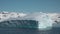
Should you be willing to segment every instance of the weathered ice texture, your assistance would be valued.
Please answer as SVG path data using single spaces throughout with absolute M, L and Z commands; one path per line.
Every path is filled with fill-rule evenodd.
M 0 22 L 0 27 L 11 27 L 22 28 L 37 28 L 38 26 L 38 21 L 32 20 L 8 20 L 10 21 L 6 21 Z

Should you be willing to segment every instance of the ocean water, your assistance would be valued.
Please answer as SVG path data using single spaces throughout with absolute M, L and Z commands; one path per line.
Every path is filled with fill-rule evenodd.
M 36 28 L 0 28 L 0 34 L 60 34 L 60 28 L 53 28 L 50 30 L 39 30 Z

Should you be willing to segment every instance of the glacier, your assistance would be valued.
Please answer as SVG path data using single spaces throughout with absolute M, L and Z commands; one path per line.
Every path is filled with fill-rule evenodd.
M 13 26 L 16 27 L 16 24 L 18 25 L 21 26 L 21 25 L 17 24 L 17 22 L 16 22 L 16 24 L 13 24 L 13 22 L 11 22 L 12 23 L 12 25 L 9 25 L 9 24 L 11 20 L 16 20 L 17 21 L 17 20 L 20 20 L 20 21 L 23 20 L 24 21 L 24 20 L 27 20 L 28 21 L 28 20 L 35 21 L 36 24 L 34 26 L 36 25 L 38 29 L 47 29 L 48 28 L 48 29 L 56 26 L 57 27 L 58 25 L 57 23 L 60 23 L 60 18 L 59 17 L 60 17 L 60 14 L 59 13 L 43 13 L 43 12 L 30 13 L 32 14 L 20 13 L 18 12 L 17 14 L 16 12 L 0 12 L 0 27 L 2 23 L 2 26 L 3 26 L 3 24 L 5 24 L 6 25 L 7 24 L 7 26 Z M 29 23 L 30 24 L 30 22 L 26 23 L 27 26 L 29 26 L 29 25 L 27 25 Z M 6 22 L 9 22 L 9 23 L 6 23 Z M 37 23 L 36 21 L 38 21 Z M 54 26 L 53 24 L 55 24 Z M 31 27 L 33 27 L 30 25 Z M 19 21 L 18 21 L 19 22 Z M 4 23 L 5 22 L 5 23 Z M 33 23 L 33 22 L 32 22 Z M 38 24 L 37 24 L 38 23 Z M 14 25 L 15 25 L 15 26 Z M 37 25 L 38 25 L 38 26 Z

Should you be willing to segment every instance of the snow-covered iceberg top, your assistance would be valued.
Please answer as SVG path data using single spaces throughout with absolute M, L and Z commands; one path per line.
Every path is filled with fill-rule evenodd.
M 0 12 L 0 22 L 5 20 L 12 19 L 20 18 L 25 16 L 27 15 L 22 13 L 10 12 Z

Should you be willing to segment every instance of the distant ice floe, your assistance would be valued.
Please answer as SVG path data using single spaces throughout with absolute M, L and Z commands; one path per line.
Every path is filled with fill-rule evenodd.
M 54 26 L 53 25 L 54 23 L 56 27 L 59 22 L 60 24 L 60 14 L 58 13 L 45 13 L 41 12 L 37 13 L 39 12 L 30 14 L 21 13 L 11 12 L 0 12 L 0 23 L 2 21 L 14 19 L 18 19 L 23 20 L 21 19 L 26 20 L 24 19 L 29 20 L 34 20 L 39 21 L 38 26 L 39 29 L 44 29 L 50 27 Z

